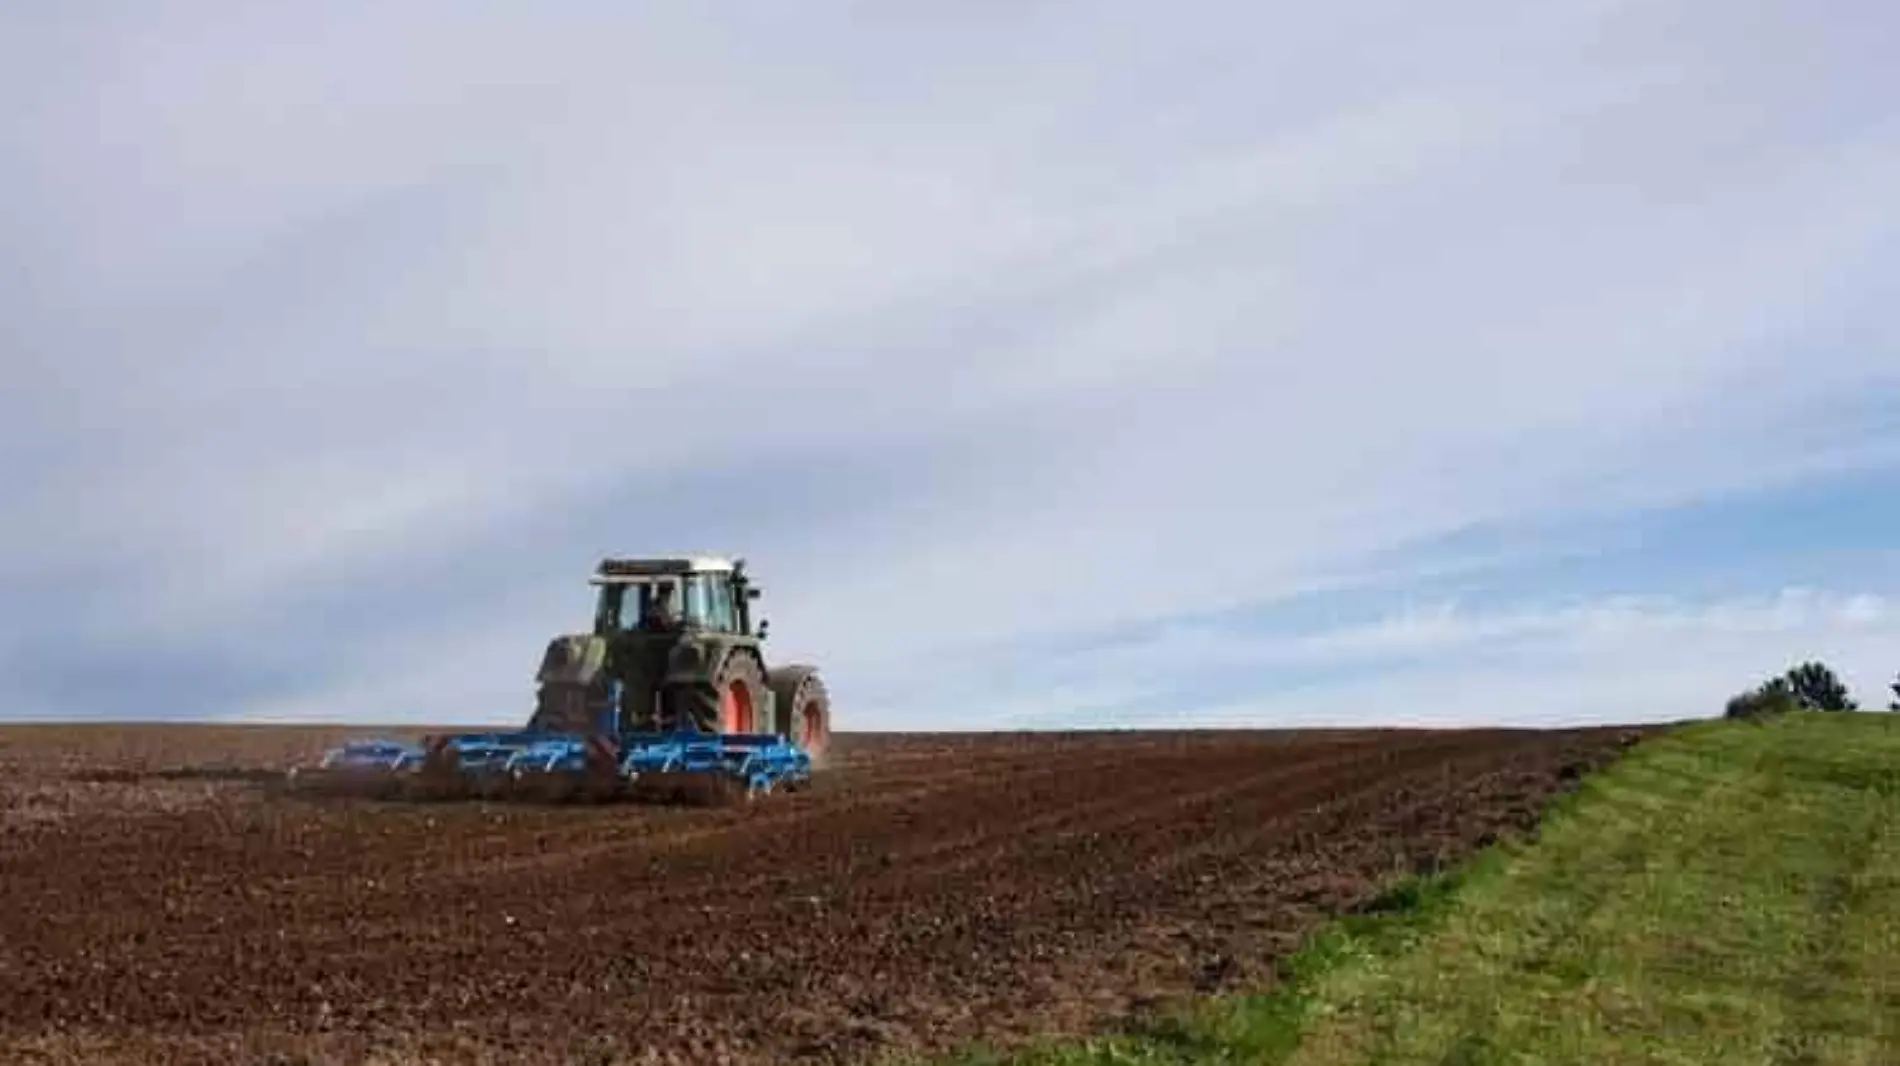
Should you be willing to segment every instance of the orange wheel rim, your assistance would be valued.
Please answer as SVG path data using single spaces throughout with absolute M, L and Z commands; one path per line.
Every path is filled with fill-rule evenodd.
M 799 744 L 808 751 L 814 752 L 821 746 L 823 735 L 823 711 L 815 701 L 806 705 L 803 711 L 801 732 L 799 738 Z
M 742 682 L 734 680 L 727 685 L 722 695 L 721 729 L 728 733 L 749 733 L 753 731 L 753 708 L 750 689 Z

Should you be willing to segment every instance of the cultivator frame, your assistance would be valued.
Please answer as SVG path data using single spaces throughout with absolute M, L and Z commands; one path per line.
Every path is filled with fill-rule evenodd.
M 409 800 L 522 800 L 599 802 L 642 801 L 711 805 L 747 802 L 778 792 L 797 792 L 809 786 L 813 774 L 810 755 L 777 734 L 646 733 L 618 735 L 517 731 L 441 734 L 413 743 L 384 739 L 355 740 L 330 750 L 315 767 L 291 771 L 291 789 L 298 792 Z

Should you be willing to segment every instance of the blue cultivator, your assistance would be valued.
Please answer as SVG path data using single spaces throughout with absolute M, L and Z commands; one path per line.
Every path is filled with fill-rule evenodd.
M 439 735 L 416 745 L 390 740 L 355 740 L 327 752 L 316 768 L 293 772 L 292 785 L 303 790 L 417 799 L 650 800 L 710 804 L 749 800 L 778 791 L 799 791 L 811 781 L 811 760 L 807 752 L 776 734 L 711 734 L 687 733 L 580 734 L 522 731 Z
M 689 734 L 641 734 L 630 737 L 619 767 L 636 792 L 649 798 L 724 801 L 741 798 L 750 800 L 778 790 L 798 791 L 811 780 L 811 760 L 808 754 L 784 738 L 774 734 L 729 734 L 711 735 Z

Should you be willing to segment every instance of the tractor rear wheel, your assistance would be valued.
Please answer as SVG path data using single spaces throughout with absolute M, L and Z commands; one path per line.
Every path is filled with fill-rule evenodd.
M 788 666 L 773 670 L 769 676 L 779 715 L 779 732 L 808 753 L 814 761 L 821 760 L 829 746 L 831 727 L 831 709 L 827 688 L 813 666 Z
M 674 724 L 674 729 L 704 733 L 751 733 L 760 731 L 759 713 L 767 687 L 766 676 L 757 658 L 743 651 L 729 652 L 709 681 L 693 685 L 680 696 L 681 711 Z

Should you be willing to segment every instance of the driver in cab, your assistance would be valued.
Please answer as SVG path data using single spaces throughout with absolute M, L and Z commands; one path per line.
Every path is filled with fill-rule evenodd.
M 677 610 L 673 600 L 674 586 L 670 584 L 657 584 L 649 598 L 641 622 L 641 627 L 647 631 L 666 632 L 676 631 L 681 627 Z

